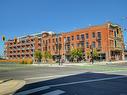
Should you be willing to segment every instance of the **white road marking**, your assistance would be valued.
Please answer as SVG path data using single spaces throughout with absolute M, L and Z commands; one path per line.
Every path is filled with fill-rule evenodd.
M 45 90 L 51 88 L 51 87 L 58 87 L 58 86 L 67 86 L 67 85 L 79 84 L 80 83 L 98 82 L 98 81 L 105 81 L 105 80 L 119 79 L 119 78 L 127 78 L 127 76 L 116 76 L 116 77 L 109 77 L 109 78 L 91 79 L 91 80 L 84 80 L 85 81 L 69 82 L 69 83 L 61 83 L 61 84 L 47 85 L 48 86 L 38 87 L 38 88 L 30 89 L 30 90 L 23 91 L 15 94 L 15 95 L 27 95 L 28 94 L 34 93 L 39 91 Z M 57 94 L 44 94 L 44 95 L 57 95 Z M 51 93 L 57 93 L 61 91 L 56 91 Z M 59 95 L 59 94 L 58 95 Z
M 40 91 L 45 90 L 51 88 L 48 86 L 42 86 L 44 87 L 40 87 L 28 90 L 17 93 L 14 95 L 26 95 Z
M 68 74 L 58 75 L 47 76 L 41 77 L 35 77 L 27 78 L 23 79 L 27 81 L 28 80 L 33 80 L 42 79 L 55 78 L 64 77 L 78 74 L 83 74 L 84 73 L 85 74 L 87 72 L 77 72 L 75 73 L 76 72 Z M 114 70 L 112 71 L 100 71 L 102 72 L 98 71 L 100 72 L 96 71 L 98 72 L 93 72 L 94 73 L 112 73 L 116 72 L 127 71 L 127 70 Z M 92 73 L 92 72 L 91 72 L 91 73 Z
M 67 83 L 58 84 L 52 85 L 47 85 L 51 87 L 64 86 L 76 84 L 83 83 L 95 82 L 109 80 L 122 78 L 126 78 L 127 76 L 117 76 L 115 77 L 103 78 L 99 79 L 95 79 L 82 81 L 73 82 Z
M 41 77 L 36 77 L 26 78 L 23 80 L 33 80 L 40 79 L 53 78 L 64 77 L 74 75 L 79 74 L 83 74 L 81 72 L 79 73 L 73 73 L 60 75 L 47 76 Z
M 54 90 L 56 91 L 52 91 L 41 95 L 59 95 L 65 93 L 65 91 L 60 90 Z

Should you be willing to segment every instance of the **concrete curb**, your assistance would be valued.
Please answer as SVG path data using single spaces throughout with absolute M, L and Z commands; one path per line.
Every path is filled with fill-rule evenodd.
M 23 80 L 9 80 L 5 82 L 2 82 L 0 85 L 0 95 L 12 95 L 19 89 L 25 85 L 25 81 Z
M 0 84 L 1 84 L 8 81 L 12 80 L 14 79 L 3 79 L 5 80 L 0 80 Z

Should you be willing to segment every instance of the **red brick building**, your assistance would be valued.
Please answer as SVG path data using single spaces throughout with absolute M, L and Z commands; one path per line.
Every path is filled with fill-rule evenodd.
M 99 54 L 99 58 L 98 59 L 107 61 L 114 60 L 123 60 L 124 58 L 124 46 L 123 35 L 121 27 L 118 25 L 117 25 L 109 22 L 102 25 L 95 26 L 91 26 L 87 28 L 75 30 L 71 32 L 56 34 L 52 32 L 45 32 L 33 35 L 31 35 L 17 38 L 19 39 L 18 43 L 14 44 L 14 40 L 9 40 L 6 42 L 5 43 L 5 52 L 6 58 L 10 59 L 25 58 L 32 58 L 35 56 L 33 55 L 35 50 L 45 51 L 49 51 L 53 56 L 53 60 L 54 60 L 58 59 L 59 55 L 67 60 L 70 60 L 70 53 L 69 53 L 72 48 L 82 48 L 83 55 L 86 59 L 90 59 L 89 58 L 87 55 L 87 51 L 91 51 L 90 45 L 93 48 L 91 49 L 96 49 Z M 59 48 L 60 46 L 60 50 Z

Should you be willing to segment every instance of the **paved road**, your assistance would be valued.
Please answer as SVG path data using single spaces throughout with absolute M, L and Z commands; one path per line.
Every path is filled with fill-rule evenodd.
M 106 71 L 102 72 L 98 70 L 82 68 L 77 66 L 63 67 L 42 67 L 34 66 L 36 67 L 25 68 L 17 70 L 5 71 L 0 72 L 0 79 L 10 78 L 17 79 L 25 80 L 26 81 L 26 85 L 14 94 L 19 95 L 127 95 L 127 73 L 126 69 L 125 71 L 116 71 L 110 72 Z M 115 66 L 125 68 L 127 67 L 126 63 L 125 65 L 109 65 L 107 66 L 113 67 Z
M 127 95 L 127 76 L 117 75 L 111 74 L 95 73 L 85 72 L 87 73 L 78 74 L 64 77 L 52 79 L 50 80 L 37 82 L 25 85 L 25 86 L 15 93 L 15 95 Z
M 75 74 L 83 72 L 85 72 L 87 71 L 82 68 L 68 67 L 37 67 L 35 66 L 31 68 L 25 68 L 21 69 L 17 70 L 19 69 L 15 70 L 3 71 L 1 72 L 0 70 L 0 80 L 5 79 L 12 79 L 19 80 L 17 79 L 21 80 L 25 80 L 28 82 L 26 83 L 31 83 L 36 81 L 50 79 L 55 77 L 53 76 L 57 77 L 66 75 L 71 74 Z

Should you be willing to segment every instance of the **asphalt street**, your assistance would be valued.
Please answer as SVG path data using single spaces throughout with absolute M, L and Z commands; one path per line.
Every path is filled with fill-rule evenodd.
M 0 71 L 0 79 L 8 79 L 10 78 L 20 80 L 24 80 L 26 81 L 26 85 L 17 91 L 16 90 L 15 95 L 127 95 L 127 70 L 121 71 L 114 71 L 112 72 L 95 70 L 93 69 L 85 69 L 79 66 L 60 67 L 43 67 L 35 66 L 33 67 L 20 69 L 8 71 Z M 125 65 L 113 65 L 111 64 L 106 66 L 113 67 L 115 66 L 125 68 L 127 67 L 126 63 Z
M 127 76 L 117 75 L 111 74 L 95 73 L 87 72 L 85 73 L 79 74 L 67 76 L 65 77 L 58 78 L 42 81 L 37 82 L 29 84 L 26 84 L 25 86 L 15 93 L 15 95 L 127 95 Z

